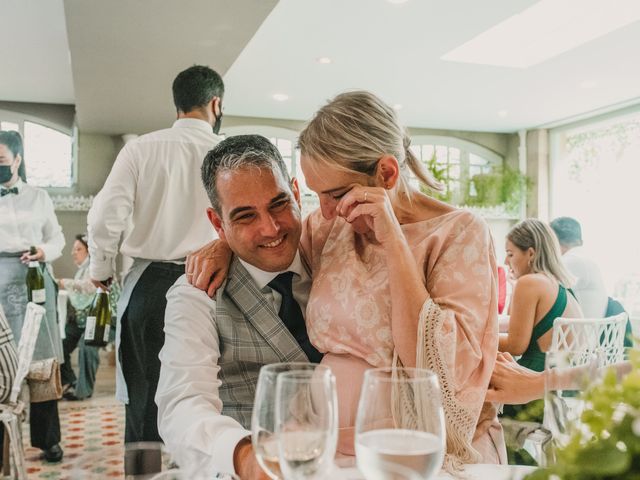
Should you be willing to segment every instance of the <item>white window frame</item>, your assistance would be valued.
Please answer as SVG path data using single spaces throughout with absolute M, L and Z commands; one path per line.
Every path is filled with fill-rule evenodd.
M 501 166 L 505 166 L 505 159 L 500 155 L 486 147 L 473 142 L 455 137 L 440 135 L 430 135 L 415 135 L 411 136 L 411 146 L 433 145 L 434 147 L 440 145 L 449 148 L 456 148 L 461 151 L 460 166 L 460 174 L 457 180 L 459 183 L 466 178 L 470 182 L 468 167 L 466 172 L 462 172 L 463 160 L 463 156 L 471 154 L 484 158 L 491 164 Z

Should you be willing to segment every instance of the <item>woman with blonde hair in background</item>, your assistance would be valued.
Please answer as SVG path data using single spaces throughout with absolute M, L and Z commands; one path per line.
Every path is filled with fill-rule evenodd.
M 521 356 L 517 363 L 534 371 L 543 371 L 545 363 L 545 352 L 549 349 L 552 338 L 551 334 L 554 321 L 557 317 L 574 318 L 582 318 L 582 312 L 578 303 L 570 291 L 571 277 L 561 261 L 560 249 L 556 236 L 547 224 L 537 219 L 526 219 L 513 227 L 507 235 L 506 242 L 506 263 L 515 282 L 509 310 L 509 332 L 500 336 L 499 351 Z

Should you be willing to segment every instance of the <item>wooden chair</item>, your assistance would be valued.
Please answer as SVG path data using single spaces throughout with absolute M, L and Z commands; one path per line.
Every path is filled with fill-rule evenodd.
M 21 431 L 21 423 L 25 413 L 25 403 L 19 398 L 32 359 L 41 322 L 46 312 L 44 308 L 33 303 L 28 303 L 18 348 L 18 367 L 8 402 L 0 404 L 0 421 L 4 424 L 5 430 L 3 458 L 3 472 L 4 476 L 11 475 L 10 468 L 12 459 L 15 469 L 15 478 L 21 480 L 27 478 Z

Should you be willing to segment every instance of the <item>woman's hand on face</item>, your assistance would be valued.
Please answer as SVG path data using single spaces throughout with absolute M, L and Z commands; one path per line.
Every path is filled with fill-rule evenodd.
M 36 250 L 36 254 L 32 255 L 31 255 L 29 251 L 23 253 L 20 259 L 25 265 L 31 261 L 44 261 L 45 256 L 44 252 L 41 248 L 37 247 Z
M 385 245 L 392 241 L 402 238 L 402 231 L 393 210 L 392 206 L 385 189 L 380 187 L 368 187 L 357 184 L 342 197 L 336 208 L 338 215 L 344 218 L 347 222 L 352 223 L 358 219 L 362 219 L 373 233 L 376 239 L 380 244 Z
M 232 253 L 227 243 L 221 240 L 215 240 L 196 251 L 188 255 L 185 267 L 187 280 L 191 285 L 206 292 L 209 297 L 213 297 L 215 293 L 227 276 L 231 259 Z

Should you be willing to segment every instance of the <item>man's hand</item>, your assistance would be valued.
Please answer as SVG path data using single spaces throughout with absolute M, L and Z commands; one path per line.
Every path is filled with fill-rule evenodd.
M 110 277 L 109 279 L 105 280 L 99 280 L 91 279 L 92 284 L 97 288 L 101 288 L 106 292 L 110 291 L 110 287 L 112 280 Z
M 531 370 L 521 366 L 517 363 L 509 353 L 505 353 L 499 352 L 485 400 L 489 402 L 496 402 L 508 404 L 523 404 L 536 399 L 542 398 L 544 394 L 544 373 Z
M 188 282 L 192 285 L 201 290 L 206 291 L 209 297 L 213 297 L 227 276 L 231 259 L 232 253 L 227 243 L 221 240 L 215 240 L 187 256 L 186 265 L 186 274 Z
M 238 444 L 234 452 L 234 467 L 241 480 L 270 480 L 270 478 L 262 469 L 258 463 L 253 450 L 251 442 L 249 439 L 243 439 Z
M 31 261 L 44 261 L 45 255 L 44 256 L 44 251 L 40 248 L 36 248 L 36 254 L 32 255 L 31 255 L 29 251 L 24 252 L 20 258 L 21 262 L 25 264 L 27 264 Z

